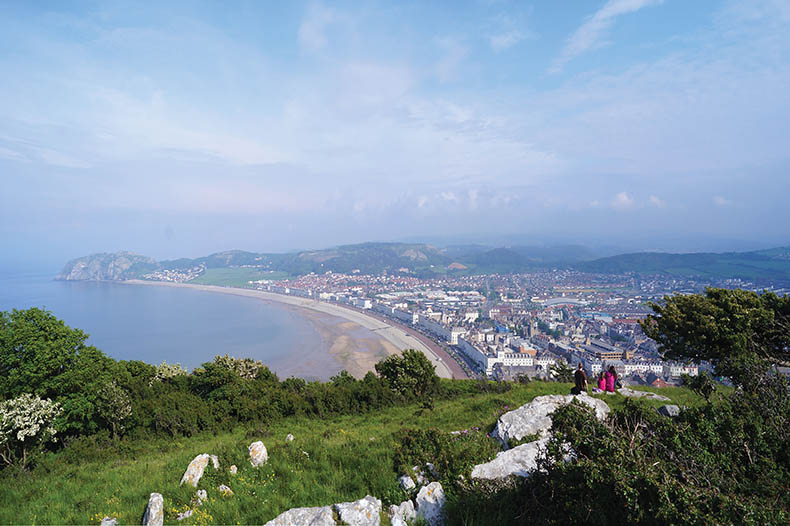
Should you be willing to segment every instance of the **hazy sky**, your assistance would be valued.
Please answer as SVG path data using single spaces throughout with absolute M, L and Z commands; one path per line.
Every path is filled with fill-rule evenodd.
M 5 258 L 68 258 L 92 252 L 127 249 L 157 257 L 194 256 L 231 248 L 264 251 L 319 247 L 355 241 L 450 237 L 457 239 L 514 234 L 533 240 L 621 244 L 643 248 L 705 249 L 710 246 L 790 244 L 790 1 L 626 0 L 481 2 L 151 2 L 148 8 L 122 3 L 0 2 L 0 232 Z

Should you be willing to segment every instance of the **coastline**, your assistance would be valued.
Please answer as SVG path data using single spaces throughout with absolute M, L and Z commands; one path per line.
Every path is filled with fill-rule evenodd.
M 274 302 L 298 309 L 303 313 L 327 315 L 342 319 L 369 330 L 390 344 L 386 349 L 387 354 L 394 354 L 408 348 L 419 350 L 429 359 L 436 369 L 436 374 L 443 378 L 452 378 L 453 374 L 447 364 L 425 344 L 399 327 L 356 310 L 318 300 L 284 295 L 251 289 L 206 285 L 138 280 L 117 281 L 122 284 L 184 288 L 253 298 L 269 302 Z M 366 371 L 371 370 L 376 362 L 383 357 L 381 352 L 373 352 L 370 345 L 366 344 L 361 347 L 353 345 L 354 340 L 347 336 L 341 336 L 332 343 L 329 352 L 333 357 L 344 364 L 354 376 L 361 377 Z M 321 320 L 312 315 L 307 318 L 318 328 L 321 324 Z

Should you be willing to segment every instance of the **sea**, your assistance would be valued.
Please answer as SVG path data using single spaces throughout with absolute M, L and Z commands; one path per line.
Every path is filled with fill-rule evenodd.
M 326 345 L 318 331 L 295 310 L 251 298 L 180 288 L 133 285 L 108 282 L 55 281 L 59 269 L 0 269 L 0 311 L 37 307 L 48 310 L 72 328 L 79 328 L 89 335 L 87 342 L 117 360 L 141 360 L 151 364 L 179 363 L 189 371 L 221 354 L 262 360 L 275 372 L 299 359 L 298 350 L 316 349 Z

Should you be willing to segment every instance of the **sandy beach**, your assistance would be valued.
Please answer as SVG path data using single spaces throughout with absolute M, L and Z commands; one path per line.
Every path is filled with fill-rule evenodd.
M 411 348 L 422 351 L 436 367 L 436 375 L 445 378 L 452 378 L 452 373 L 446 363 L 422 342 L 398 327 L 358 311 L 322 301 L 248 289 L 218 286 L 136 280 L 127 280 L 124 284 L 186 288 L 260 299 L 264 301 L 277 303 L 284 307 L 297 309 L 300 315 L 306 318 L 329 344 L 329 357 L 338 362 L 355 377 L 360 378 L 369 371 L 373 371 L 375 363 L 389 355 L 396 354 L 404 349 Z M 286 376 L 309 376 L 326 361 L 327 356 L 299 356 L 287 370 L 280 373 Z

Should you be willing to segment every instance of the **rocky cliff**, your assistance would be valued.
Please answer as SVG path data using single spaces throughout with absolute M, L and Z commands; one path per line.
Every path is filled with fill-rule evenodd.
M 123 280 L 136 278 L 142 273 L 158 268 L 158 264 L 154 259 L 128 252 L 120 252 L 116 253 L 100 253 L 75 259 L 67 263 L 62 272 L 55 278 L 59 280 Z

